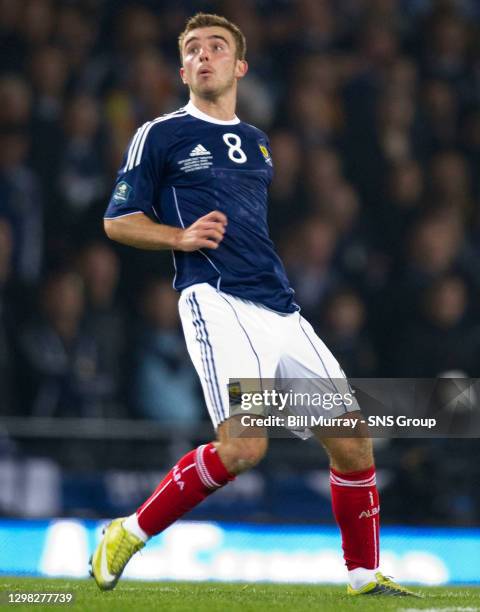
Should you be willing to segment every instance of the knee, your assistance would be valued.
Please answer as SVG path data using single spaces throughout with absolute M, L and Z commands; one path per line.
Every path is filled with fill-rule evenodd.
M 367 438 L 345 438 L 337 440 L 340 443 L 329 449 L 329 453 L 332 467 L 341 472 L 350 472 L 364 470 L 372 466 L 374 463 L 373 451 L 371 439 Z
M 268 442 L 267 438 L 260 437 L 258 438 L 240 438 L 230 439 L 216 443 L 218 453 L 227 470 L 233 474 L 239 474 L 253 467 L 261 461 L 265 455 L 268 447 Z

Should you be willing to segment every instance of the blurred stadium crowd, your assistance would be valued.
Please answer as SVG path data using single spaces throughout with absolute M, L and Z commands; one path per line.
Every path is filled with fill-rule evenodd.
M 178 76 L 177 36 L 188 16 L 200 10 L 217 12 L 236 22 L 247 36 L 250 72 L 241 84 L 238 116 L 269 133 L 276 174 L 271 190 L 270 217 L 272 232 L 303 311 L 351 377 L 434 377 L 453 370 L 477 377 L 480 361 L 480 34 L 480 4 L 474 0 L 245 0 L 239 1 L 0 0 L 0 396 L 3 415 L 147 417 L 180 425 L 206 419 L 196 376 L 186 353 L 171 283 L 171 254 L 138 252 L 109 243 L 103 235 L 102 218 L 118 166 L 133 132 L 142 123 L 185 104 L 187 94 Z

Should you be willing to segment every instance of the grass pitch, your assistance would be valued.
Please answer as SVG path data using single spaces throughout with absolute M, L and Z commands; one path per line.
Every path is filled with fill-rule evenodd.
M 66 580 L 5 577 L 0 580 L 0 609 L 49 611 L 63 609 L 73 612 L 148 612 L 152 611 L 185 612 L 292 612 L 328 612 L 392 610 L 403 612 L 414 612 L 418 610 L 453 612 L 480 612 L 480 589 L 468 587 L 419 587 L 414 590 L 424 595 L 424 599 L 383 597 L 346 597 L 345 587 L 331 586 L 253 584 L 164 582 L 160 583 L 121 581 L 112 592 L 100 592 L 92 580 Z M 27 605 L 6 603 L 6 592 L 68 592 L 72 592 L 75 598 L 73 604 L 33 604 Z

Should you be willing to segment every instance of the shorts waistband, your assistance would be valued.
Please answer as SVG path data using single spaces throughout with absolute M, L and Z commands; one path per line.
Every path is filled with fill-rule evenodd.
M 199 293 L 209 292 L 220 293 L 208 283 L 202 282 L 204 283 L 199 283 L 191 285 L 187 287 L 181 291 L 181 297 L 185 297 L 189 295 L 193 292 L 201 292 Z

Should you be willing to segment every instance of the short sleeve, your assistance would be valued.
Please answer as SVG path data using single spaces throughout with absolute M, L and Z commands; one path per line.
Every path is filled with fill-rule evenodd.
M 148 122 L 138 129 L 131 141 L 123 159 L 121 168 L 118 173 L 114 188 L 104 217 L 110 219 L 142 212 L 150 216 L 158 194 L 162 178 L 166 154 L 166 139 L 154 122 Z

